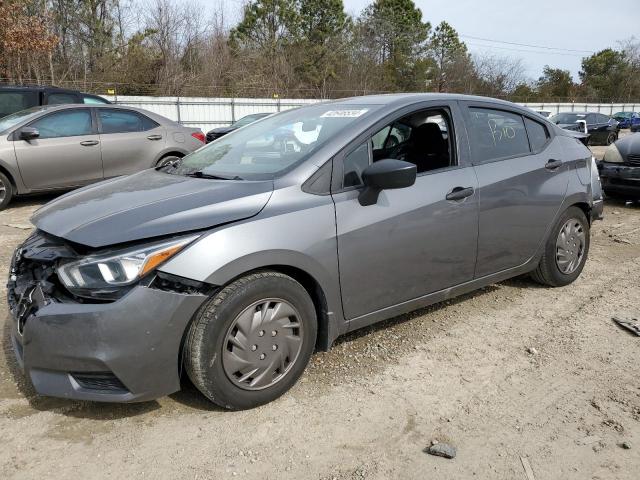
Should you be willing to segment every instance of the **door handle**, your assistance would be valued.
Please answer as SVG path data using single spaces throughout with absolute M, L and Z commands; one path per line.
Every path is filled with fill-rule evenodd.
M 80 142 L 80 145 L 85 146 L 94 146 L 99 144 L 99 141 L 94 140 L 90 140 L 88 141 L 84 141 Z
M 147 136 L 147 139 L 152 140 L 160 140 L 162 139 L 162 135 L 154 134 L 155 135 L 151 135 Z
M 553 159 L 549 159 L 545 165 L 545 169 L 553 171 L 559 168 L 563 163 L 561 160 Z
M 452 189 L 446 196 L 446 200 L 454 200 L 452 201 L 462 200 L 474 194 L 474 187 L 461 187 L 459 186 Z

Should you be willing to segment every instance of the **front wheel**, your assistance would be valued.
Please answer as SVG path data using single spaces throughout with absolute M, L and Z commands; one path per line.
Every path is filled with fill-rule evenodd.
M 542 284 L 555 287 L 568 285 L 577 279 L 584 267 L 588 254 L 590 243 L 590 227 L 585 213 L 579 207 L 569 207 L 560 217 L 556 223 L 544 247 L 544 252 L 537 268 L 532 273 L 533 279 Z
M 203 306 L 191 326 L 185 344 L 185 366 L 190 379 L 199 390 L 213 402 L 225 408 L 236 410 L 253 408 L 276 399 L 290 389 L 300 377 L 309 361 L 315 345 L 317 329 L 317 322 L 314 304 L 305 289 L 294 279 L 278 272 L 264 271 L 248 275 L 239 279 L 225 287 Z
M 618 137 L 617 134 L 613 133 L 610 133 L 607 138 L 606 143 L 606 145 L 610 145 L 616 141 Z
M 10 202 L 13 196 L 13 186 L 9 179 L 5 175 L 0 172 L 0 210 L 4 210 Z

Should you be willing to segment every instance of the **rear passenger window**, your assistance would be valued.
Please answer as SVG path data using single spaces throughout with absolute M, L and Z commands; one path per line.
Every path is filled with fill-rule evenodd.
M 534 152 L 538 152 L 542 150 L 545 146 L 550 137 L 548 131 L 546 127 L 540 123 L 525 117 L 525 122 L 526 128 L 528 135 L 531 148 Z
M 77 103 L 77 97 L 72 94 L 58 93 L 48 94 L 47 100 L 47 104 L 49 105 L 72 104 Z
M 514 113 L 493 109 L 469 107 L 471 145 L 474 163 L 484 163 L 505 158 L 530 154 L 530 149 L 528 139 L 522 116 Z
M 125 133 L 146 131 L 156 127 L 158 124 L 146 117 L 131 111 L 121 110 L 99 109 L 98 113 L 102 126 L 102 133 L 106 134 L 117 133 Z

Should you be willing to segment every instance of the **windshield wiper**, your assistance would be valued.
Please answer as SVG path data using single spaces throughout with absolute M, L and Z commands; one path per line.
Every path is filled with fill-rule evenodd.
M 244 180 L 239 176 L 228 176 L 216 174 L 207 174 L 202 171 L 198 170 L 198 171 L 191 172 L 184 175 L 190 177 L 207 179 L 228 180 Z

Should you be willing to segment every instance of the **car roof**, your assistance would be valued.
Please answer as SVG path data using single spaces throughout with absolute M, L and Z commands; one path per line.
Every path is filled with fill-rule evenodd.
M 589 111 L 565 111 L 563 112 L 558 112 L 560 113 L 575 114 L 580 115 L 597 114 L 601 114 L 606 116 L 610 116 L 606 114 L 601 112 Z
M 161 124 L 167 126 L 178 126 L 185 127 L 178 123 L 161 115 L 155 113 L 141 108 L 123 105 L 109 104 L 58 104 L 54 105 L 47 105 L 39 106 L 41 114 L 50 113 L 55 111 L 59 111 L 67 109 L 89 109 L 89 108 L 117 110 L 125 110 L 134 111 L 144 115 Z
M 514 103 L 490 97 L 477 96 L 471 95 L 444 93 L 394 93 L 392 94 L 384 94 L 353 97 L 332 100 L 329 103 L 343 104 L 348 105 L 379 105 L 396 106 L 409 105 L 417 102 L 438 100 L 447 101 L 467 101 L 471 102 L 478 101 L 478 102 L 500 104 L 511 107 L 515 106 L 521 108 L 522 107 Z
M 53 86 L 25 85 L 0 85 L 0 90 L 10 90 L 21 91 L 25 90 L 40 91 L 49 91 L 71 93 L 84 93 L 77 90 L 67 89 L 62 88 Z

